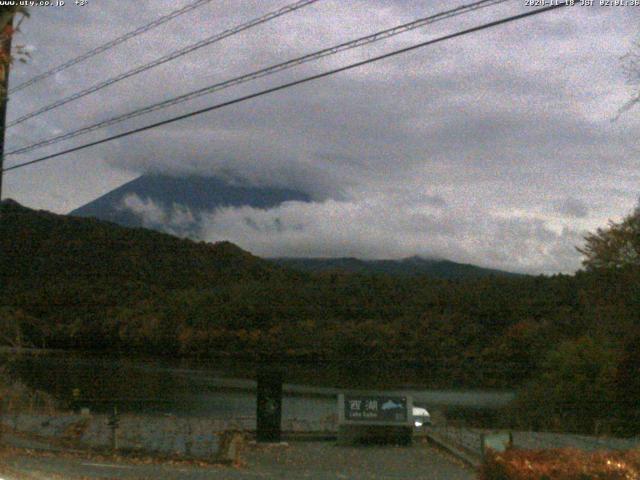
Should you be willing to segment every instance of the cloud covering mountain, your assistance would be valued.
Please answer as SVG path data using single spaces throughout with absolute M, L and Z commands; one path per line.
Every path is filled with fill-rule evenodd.
M 233 205 L 203 214 L 201 230 L 208 240 L 224 236 L 253 252 L 265 255 L 330 255 L 393 259 L 418 254 L 492 267 L 531 272 L 570 272 L 579 267 L 581 234 L 627 213 L 638 196 L 637 139 L 640 117 L 633 109 L 614 122 L 610 122 L 630 95 L 619 61 L 636 38 L 640 9 L 633 7 L 582 7 L 576 6 L 492 29 L 240 104 L 8 174 L 5 179 L 6 195 L 30 206 L 66 213 L 143 174 L 232 177 L 257 187 L 281 188 L 308 193 L 314 202 L 289 202 L 267 209 Z M 8 130 L 7 144 L 9 149 L 168 98 L 287 59 L 466 3 L 462 1 L 324 1 L 135 77 Z M 74 91 L 287 4 L 278 0 L 217 1 L 14 96 L 9 103 L 9 121 Z M 97 8 L 40 8 L 23 25 L 19 42 L 34 45 L 33 60 L 12 70 L 15 84 L 99 44 L 188 3 L 184 2 L 148 2 L 143 5 L 105 1 Z M 181 114 L 528 9 L 523 2 L 508 2 L 470 15 L 440 22 L 364 49 L 358 49 L 136 119 L 64 144 L 68 147 Z M 168 206 L 131 195 L 123 207 L 150 221 L 189 222 L 194 212 L 180 201 Z M 57 146 L 39 150 L 37 155 L 57 152 Z M 7 158 L 7 165 L 34 157 Z
M 552 273 L 578 267 L 579 257 L 574 247 L 582 242 L 580 231 L 565 228 L 554 230 L 544 218 L 523 218 L 506 215 L 498 210 L 487 213 L 486 209 L 469 210 L 467 200 L 461 202 L 426 193 L 413 197 L 404 190 L 417 191 L 407 186 L 341 199 L 316 199 L 301 191 L 238 184 L 238 180 L 194 176 L 181 178 L 158 175 L 145 175 L 72 212 L 75 216 L 91 216 L 129 226 L 139 226 L 213 242 L 228 240 L 257 255 L 265 257 L 354 257 L 368 259 L 399 259 L 415 255 L 431 258 L 453 259 L 458 262 L 527 273 Z
M 238 207 L 249 207 L 259 209 L 269 209 L 290 201 L 309 202 L 311 197 L 305 193 L 288 189 L 239 185 L 237 181 L 215 177 L 177 177 L 157 175 L 144 175 L 71 212 L 71 215 L 99 218 L 130 227 L 144 227 L 166 232 L 181 236 L 202 237 L 203 221 L 203 214 L 209 215 L 221 208 Z

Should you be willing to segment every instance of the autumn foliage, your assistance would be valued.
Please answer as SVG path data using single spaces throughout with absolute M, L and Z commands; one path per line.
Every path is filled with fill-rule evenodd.
M 574 449 L 563 449 L 533 450 L 529 451 L 513 449 L 503 453 L 490 452 L 478 475 L 480 480 L 633 480 L 640 479 L 640 451 L 636 450 L 625 452 L 586 452 Z
M 9 52 L 8 41 L 19 31 L 18 27 L 22 19 L 29 16 L 28 10 L 25 6 L 12 5 L 7 6 L 0 6 L 0 83 L 5 82 L 6 69 L 9 64 L 16 58 L 24 63 L 29 55 L 23 45 L 15 46 L 14 56 Z M 21 17 L 16 26 L 13 25 L 14 19 L 17 15 Z M 0 90 L 0 100 L 4 97 L 5 93 L 2 86 Z

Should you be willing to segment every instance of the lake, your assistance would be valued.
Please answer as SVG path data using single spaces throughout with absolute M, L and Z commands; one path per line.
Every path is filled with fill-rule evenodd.
M 74 389 L 78 389 L 81 402 L 95 411 L 108 411 L 116 402 L 121 412 L 167 413 L 182 416 L 209 416 L 227 418 L 255 416 L 256 402 L 256 383 L 254 379 L 258 365 L 254 362 L 223 360 L 192 360 L 118 357 L 58 352 L 36 355 L 1 355 L 0 358 L 6 369 L 32 387 L 43 390 L 63 401 L 72 401 Z M 421 372 L 412 367 L 334 363 L 281 363 L 270 367 L 279 369 L 284 375 L 283 419 L 315 420 L 335 413 L 337 393 L 347 390 L 380 391 L 413 395 L 415 405 L 424 406 L 431 411 L 438 409 L 463 409 L 496 410 L 513 400 L 513 392 L 503 391 L 439 389 L 428 388 L 428 372 Z

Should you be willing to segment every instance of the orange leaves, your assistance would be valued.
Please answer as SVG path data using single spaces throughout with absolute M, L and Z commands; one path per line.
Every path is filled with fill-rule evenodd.
M 503 453 L 490 452 L 481 468 L 479 476 L 480 480 L 539 480 L 543 479 L 564 480 L 640 480 L 640 452 L 636 451 L 620 452 L 596 452 L 590 453 L 573 449 L 560 449 L 527 451 L 514 449 Z
M 11 37 L 16 31 L 16 30 L 11 24 L 7 24 L 2 30 L 2 31 L 1 35 L 3 39 Z

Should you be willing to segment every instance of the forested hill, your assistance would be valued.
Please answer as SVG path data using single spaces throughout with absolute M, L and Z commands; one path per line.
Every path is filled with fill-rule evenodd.
M 0 249 L 2 256 L 0 271 L 6 288 L 17 294 L 31 288 L 40 286 L 50 288 L 70 283 L 82 288 L 100 288 L 103 283 L 124 286 L 137 284 L 172 289 L 210 287 L 241 279 L 265 279 L 281 270 L 228 242 L 210 244 L 177 238 L 170 235 L 139 228 L 125 228 L 109 222 L 55 214 L 28 209 L 11 200 L 2 201 L 0 228 Z
M 276 263 L 299 271 L 316 272 L 337 272 L 371 274 L 385 274 L 401 276 L 408 276 L 427 275 L 435 278 L 448 279 L 457 279 L 478 278 L 492 276 L 519 276 L 520 274 L 459 263 L 447 260 L 423 258 L 415 256 L 397 260 L 366 260 L 348 257 L 340 258 L 275 258 L 271 260 Z

